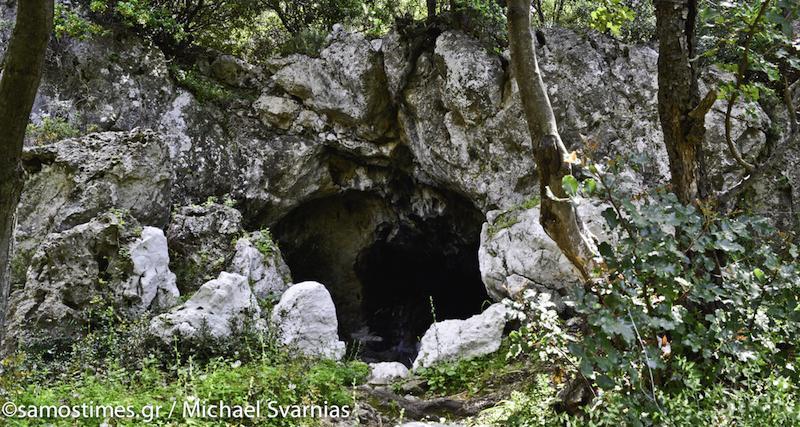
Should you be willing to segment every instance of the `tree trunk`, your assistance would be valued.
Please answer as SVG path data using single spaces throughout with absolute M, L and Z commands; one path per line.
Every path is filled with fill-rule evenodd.
M 427 12 L 427 14 L 428 18 L 432 18 L 436 16 L 437 10 L 437 1 L 435 0 L 426 0 Z
M 0 83 L 0 161 L 0 346 L 3 342 L 6 310 L 10 288 L 10 262 L 13 251 L 13 233 L 15 225 L 15 215 L 23 183 L 23 173 L 20 160 L 25 132 L 34 100 L 40 81 L 47 46 L 52 29 L 54 4 L 53 0 L 18 0 L 16 23 L 5 54 L 3 71 Z
M 657 26 L 656 30 L 659 43 L 658 74 L 658 109 L 666 148 L 668 153 L 673 191 L 678 197 L 680 201 L 687 204 L 707 195 L 702 167 L 703 159 L 702 146 L 705 134 L 705 116 L 716 99 L 716 91 L 711 91 L 701 102 L 698 87 L 698 71 L 693 60 L 695 56 L 695 25 L 697 10 L 697 0 L 655 0 Z
M 539 68 L 533 44 L 530 21 L 530 0 L 508 0 L 509 41 L 511 54 L 511 60 L 519 89 L 531 139 L 540 182 L 541 206 L 540 222 L 546 232 L 557 244 L 561 250 L 578 269 L 586 281 L 590 278 L 596 254 L 595 247 L 577 213 L 576 209 L 562 187 L 562 178 L 571 173 L 571 164 L 566 161 L 568 154 L 558 132 L 556 121 Z

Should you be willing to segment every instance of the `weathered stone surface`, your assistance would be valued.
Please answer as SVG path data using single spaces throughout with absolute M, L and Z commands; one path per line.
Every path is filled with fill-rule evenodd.
M 199 288 L 201 284 L 216 277 L 228 264 L 234 254 L 234 241 L 242 232 L 242 214 L 234 208 L 219 203 L 207 203 L 202 205 L 192 205 L 179 208 L 174 213 L 167 232 L 173 263 L 173 269 L 178 276 L 178 285 L 183 293 L 189 293 Z
M 136 128 L 153 129 L 175 94 L 174 85 L 170 82 L 168 64 L 165 56 L 154 44 L 144 42 L 132 32 L 113 31 L 106 35 L 98 35 L 84 39 L 65 37 L 50 45 L 51 54 L 45 67 L 42 81 L 32 113 L 32 121 L 37 124 L 45 115 L 62 118 L 81 130 L 93 128 L 104 131 L 127 131 Z
M 419 353 L 413 364 L 414 369 L 429 367 L 439 362 L 461 360 L 466 360 L 492 353 L 499 349 L 508 314 L 502 303 L 495 303 L 482 313 L 465 320 L 452 319 L 434 323 L 423 336 Z
M 161 230 L 149 227 L 142 230 L 132 217 L 108 213 L 62 232 L 49 234 L 33 255 L 24 288 L 14 291 L 10 302 L 8 332 L 12 341 L 26 342 L 31 338 L 53 336 L 68 342 L 84 332 L 84 327 L 92 323 L 92 316 L 111 306 L 116 315 L 124 317 L 138 316 L 148 311 L 158 311 L 168 308 L 176 302 L 178 294 L 173 275 L 169 270 L 166 241 Z
M 247 278 L 256 297 L 260 299 L 278 299 L 292 283 L 291 273 L 282 256 L 279 248 L 271 239 L 270 235 L 260 232 L 254 232 L 247 238 L 242 238 L 237 241 L 235 249 L 235 254 L 230 266 L 229 271 L 243 276 Z
M 335 359 L 341 359 L 345 353 L 345 345 L 338 337 L 338 325 L 335 308 L 329 293 L 323 284 L 308 281 L 290 286 L 273 309 L 271 320 L 279 334 L 279 338 L 283 344 L 295 347 L 306 355 Z
M 47 233 L 62 231 L 87 222 L 98 214 L 113 209 L 129 213 L 143 224 L 164 227 L 168 221 L 171 202 L 172 169 L 166 143 L 154 132 L 136 130 L 129 132 L 109 132 L 92 134 L 79 138 L 65 140 L 48 145 L 27 148 L 24 153 L 25 166 L 32 173 L 25 184 L 18 211 L 18 222 L 16 233 L 18 256 L 28 259 Z M 21 261 L 14 278 L 16 283 L 21 283 L 27 262 Z
M 301 109 L 300 104 L 293 100 L 282 97 L 274 96 L 267 94 L 263 94 L 253 103 L 253 107 L 260 116 L 263 123 L 285 130 L 289 129 L 299 114 Z
M 406 366 L 398 362 L 382 362 L 378 363 L 373 363 L 369 364 L 370 372 L 367 382 L 373 385 L 388 385 L 398 380 L 408 377 L 411 373 Z
M 150 332 L 167 344 L 172 343 L 173 339 L 191 340 L 209 337 L 218 339 L 228 337 L 233 333 L 231 326 L 235 325 L 239 328 L 252 327 L 259 328 L 260 308 L 246 278 L 240 275 L 222 272 L 218 278 L 203 284 L 189 300 L 168 312 L 155 317 L 150 322 Z
M 441 62 L 443 81 L 441 96 L 446 109 L 458 114 L 460 121 L 467 125 L 475 125 L 494 115 L 499 108 L 502 100 L 503 71 L 500 58 L 485 51 L 476 40 L 460 32 L 450 31 L 444 33 L 437 38 L 434 53 L 435 60 Z
M 523 290 L 530 289 L 548 293 L 561 309 L 560 301 L 568 289 L 580 283 L 580 274 L 543 229 L 539 222 L 540 210 L 539 206 L 534 206 L 527 209 L 520 207 L 504 211 L 492 211 L 488 213 L 487 220 L 482 229 L 478 258 L 483 281 L 490 296 L 497 301 L 507 298 L 517 299 Z M 585 201 L 579 204 L 578 211 L 591 234 L 597 238 L 606 239 L 606 234 L 602 226 L 601 207 Z
M 154 310 L 162 310 L 170 308 L 176 304 L 180 294 L 176 285 L 176 275 L 169 270 L 169 258 L 167 241 L 163 231 L 157 227 L 144 227 L 139 238 L 130 245 L 129 251 L 133 266 L 133 273 L 125 288 L 123 295 L 128 299 L 141 298 L 140 307 L 150 307 Z
M 498 102 L 497 96 L 503 89 L 493 71 L 481 75 L 476 71 L 475 76 L 485 78 L 480 82 L 473 82 L 467 87 L 458 87 L 462 82 L 459 70 L 447 68 L 462 66 L 454 58 L 462 58 L 463 50 L 475 49 L 474 44 L 461 37 L 454 37 L 447 44 L 437 45 L 437 54 L 424 53 L 417 59 L 416 68 L 402 94 L 403 107 L 397 112 L 401 138 L 413 154 L 418 177 L 421 181 L 451 189 L 467 195 L 479 208 L 487 210 L 494 206 L 509 206 L 521 201 L 520 193 L 534 189 L 536 173 L 526 126 L 518 120 L 522 113 L 519 105 L 503 97 L 502 104 L 491 106 L 500 110 L 485 113 L 486 119 L 476 122 L 480 116 L 475 109 L 482 103 Z M 462 95 L 444 101 L 445 85 Z M 479 88 L 488 88 L 494 86 L 490 93 L 482 96 L 475 91 Z M 450 61 L 436 60 L 443 57 L 450 58 Z M 482 57 L 486 54 L 477 53 L 473 56 Z M 466 114 L 470 123 L 461 115 Z
M 380 137 L 388 129 L 389 97 L 380 51 L 361 34 L 345 32 L 341 27 L 337 27 L 329 37 L 330 44 L 322 51 L 319 58 L 311 58 L 300 55 L 291 56 L 284 61 L 285 65 L 272 76 L 278 86 L 290 94 L 303 100 L 306 105 L 340 123 L 357 129 L 358 134 L 369 139 Z
M 254 67 L 241 59 L 234 56 L 225 54 L 217 57 L 211 64 L 211 71 L 214 77 L 220 81 L 228 85 L 238 87 L 243 87 L 252 82 L 252 76 Z

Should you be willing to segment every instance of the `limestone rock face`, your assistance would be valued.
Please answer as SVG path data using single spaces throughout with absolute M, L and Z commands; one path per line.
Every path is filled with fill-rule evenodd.
M 173 268 L 178 276 L 178 284 L 184 293 L 192 292 L 205 282 L 214 278 L 226 267 L 233 255 L 233 242 L 242 232 L 242 214 L 234 208 L 216 203 L 207 203 L 202 205 L 191 205 L 178 208 L 174 213 L 167 234 L 173 259 Z
M 283 258 L 277 245 L 267 236 L 260 232 L 254 232 L 247 238 L 242 238 L 237 241 L 235 249 L 235 254 L 229 270 L 234 273 L 239 274 L 247 278 L 256 297 L 260 299 L 277 299 L 292 284 L 291 273 Z M 266 248 L 265 254 L 257 247 L 259 243 Z
M 171 343 L 174 337 L 184 340 L 192 340 L 207 336 L 219 339 L 230 336 L 233 332 L 230 325 L 259 327 L 260 308 L 245 277 L 237 274 L 222 272 L 218 278 L 205 283 L 198 290 L 189 300 L 168 312 L 155 317 L 150 321 L 150 332 L 167 344 Z
M 561 297 L 566 295 L 568 289 L 580 283 L 581 279 L 580 274 L 543 229 L 539 222 L 540 210 L 539 206 L 534 206 L 527 209 L 520 207 L 504 211 L 490 211 L 481 232 L 481 243 L 478 255 L 479 264 L 483 281 L 490 296 L 497 301 L 507 298 L 514 299 L 522 295 L 523 290 L 530 289 L 549 293 L 559 308 L 563 308 L 560 303 Z M 578 204 L 578 212 L 592 235 L 596 238 L 605 239 L 606 235 L 602 225 L 601 207 L 588 202 Z
M 465 320 L 452 319 L 434 323 L 423 336 L 419 353 L 413 364 L 414 369 L 429 367 L 439 362 L 462 360 L 466 360 L 493 353 L 499 349 L 504 329 L 507 322 L 507 310 L 502 303 L 494 303 L 482 313 Z
M 131 244 L 129 251 L 133 266 L 133 274 L 126 287 L 124 295 L 130 298 L 137 295 L 141 300 L 140 306 L 151 307 L 156 310 L 169 308 L 175 305 L 180 294 L 176 285 L 176 275 L 169 270 L 169 256 L 167 242 L 163 230 L 149 226 L 143 228 L 140 238 Z
M 462 33 L 449 30 L 438 37 L 434 52 L 435 60 L 441 62 L 443 81 L 441 96 L 446 108 L 459 116 L 460 121 L 467 125 L 474 125 L 482 122 L 496 113 L 500 106 L 502 99 L 503 70 L 499 56 L 491 55 L 482 48 L 477 41 Z
M 108 213 L 62 232 L 49 234 L 33 255 L 24 287 L 15 291 L 10 299 L 8 332 L 11 340 L 23 343 L 34 337 L 58 336 L 62 341 L 78 337 L 92 321 L 92 315 L 112 306 L 115 314 L 124 317 L 140 316 L 148 311 L 156 312 L 171 307 L 178 298 L 174 275 L 169 271 L 166 243 L 162 230 L 150 226 L 141 230 L 134 218 Z
M 325 286 L 319 283 L 310 281 L 300 283 L 290 286 L 273 309 L 271 320 L 278 332 L 280 339 L 283 344 L 295 347 L 300 351 L 307 355 L 340 360 L 345 355 L 345 343 L 338 339 L 338 324 L 334 304 Z
M 27 148 L 24 153 L 25 166 L 31 174 L 25 185 L 18 210 L 18 222 L 16 233 L 18 257 L 29 258 L 48 233 L 62 231 L 87 222 L 100 213 L 113 209 L 128 213 L 143 224 L 164 227 L 168 221 L 171 204 L 172 168 L 166 143 L 154 132 L 137 130 L 129 132 L 110 132 L 93 134 L 48 145 Z M 24 278 L 24 267 L 28 265 L 23 259 L 13 281 L 20 284 Z
M 285 65 L 274 73 L 273 80 L 286 92 L 303 100 L 306 105 L 340 123 L 358 129 L 359 134 L 369 139 L 376 138 L 383 134 L 388 128 L 387 115 L 389 111 L 389 98 L 383 66 L 379 49 L 361 34 L 347 32 L 337 26 L 329 37 L 330 44 L 320 53 L 320 58 L 310 58 L 300 55 L 291 56 L 285 60 Z
M 381 362 L 379 363 L 373 363 L 369 364 L 370 372 L 367 382 L 373 385 L 388 385 L 395 381 L 408 377 L 411 373 L 406 366 L 398 362 Z
M 211 64 L 211 71 L 214 77 L 220 81 L 228 85 L 238 87 L 243 87 L 252 82 L 253 66 L 234 56 L 225 54 L 217 57 Z
M 261 120 L 266 124 L 274 126 L 280 129 L 286 130 L 290 128 L 300 112 L 301 107 L 296 101 L 281 97 L 264 94 L 254 102 L 253 107 L 261 116 Z

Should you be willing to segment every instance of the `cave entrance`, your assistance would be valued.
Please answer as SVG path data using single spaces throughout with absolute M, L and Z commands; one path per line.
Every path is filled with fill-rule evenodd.
M 346 340 L 364 361 L 398 361 L 408 364 L 416 357 L 418 341 L 434 320 L 463 319 L 480 312 L 483 304 L 488 298 L 480 276 L 477 257 L 480 231 L 484 216 L 468 201 L 454 194 L 426 190 L 424 200 L 416 199 L 414 194 L 390 200 L 368 192 L 349 192 L 309 202 L 295 209 L 272 228 L 296 281 L 314 280 L 326 285 L 336 305 L 341 337 Z

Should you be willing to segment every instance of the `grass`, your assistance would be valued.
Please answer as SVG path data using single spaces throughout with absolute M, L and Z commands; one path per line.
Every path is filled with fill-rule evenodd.
M 353 408 L 355 404 L 353 386 L 363 383 L 368 373 L 368 365 L 355 361 L 341 362 L 308 358 L 278 345 L 273 336 L 244 331 L 224 343 L 212 342 L 192 348 L 166 349 L 147 340 L 142 324 L 132 324 L 97 329 L 65 351 L 45 346 L 18 351 L 0 363 L 0 401 L 35 407 L 77 406 L 90 404 L 124 408 L 123 417 L 95 417 L 81 420 L 80 425 L 99 425 L 110 420 L 112 425 L 137 426 L 141 425 L 174 426 L 194 425 L 213 426 L 237 425 L 274 426 L 316 425 L 319 419 L 308 417 L 298 419 L 280 417 L 270 418 L 272 408 L 283 406 L 291 412 L 299 411 L 303 405 Z M 261 418 L 241 421 L 234 412 L 222 420 L 197 417 L 184 419 L 183 404 L 190 408 L 196 403 L 206 405 L 254 405 L 261 401 Z M 7 426 L 76 426 L 74 419 L 46 417 L 34 419 L 6 419 Z M 177 408 L 170 419 L 168 413 L 174 403 Z M 207 352 L 209 348 L 217 349 L 222 355 Z M 161 408 L 158 417 L 154 416 L 155 408 Z

